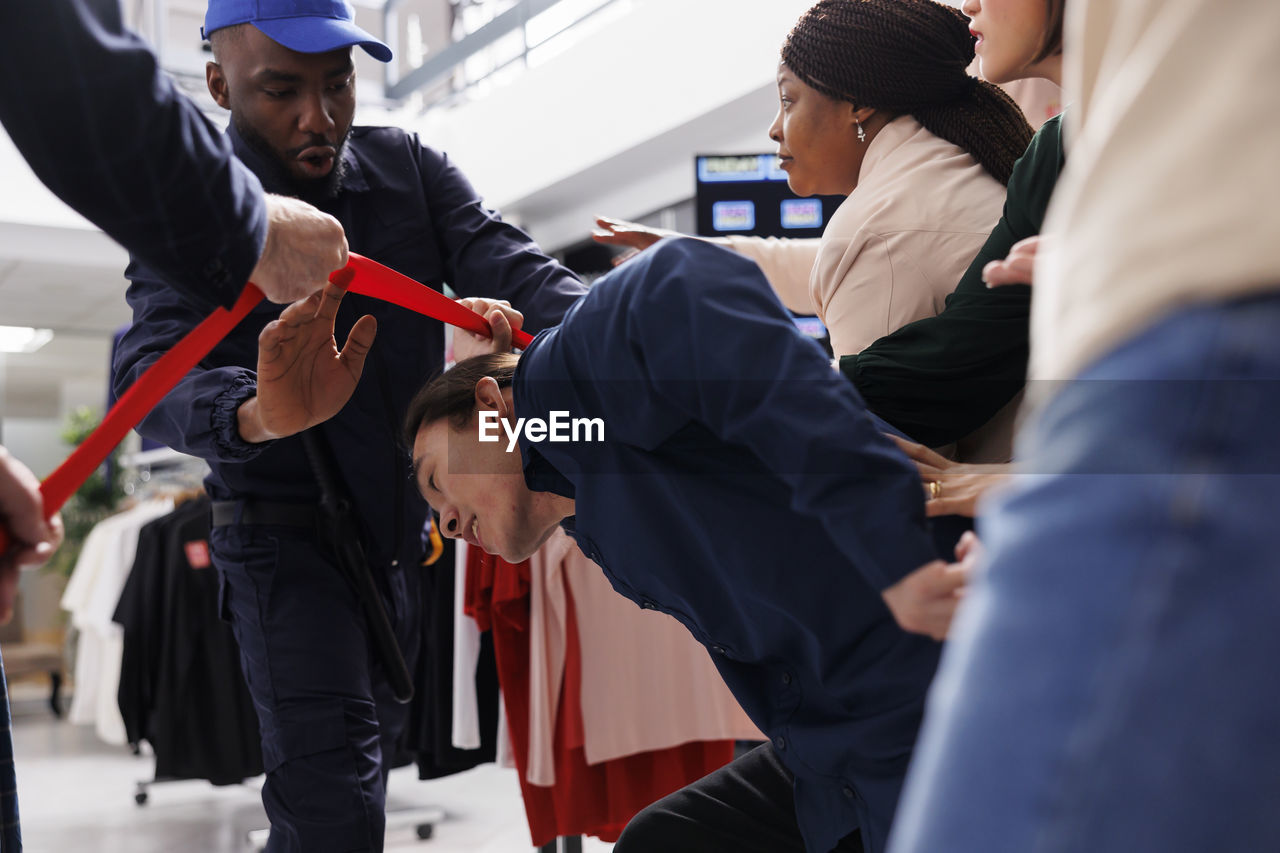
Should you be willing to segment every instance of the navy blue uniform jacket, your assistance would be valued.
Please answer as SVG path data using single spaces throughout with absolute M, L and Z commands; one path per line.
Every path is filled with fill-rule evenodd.
M 543 332 L 520 359 L 513 387 L 515 416 L 548 418 L 553 410 L 604 421 L 604 443 L 520 443 L 529 488 L 575 498 L 577 514 L 564 525 L 620 592 L 641 606 L 670 613 L 707 646 L 729 687 L 794 774 L 797 817 L 810 853 L 826 853 L 858 826 L 869 851 L 882 851 L 941 646 L 897 627 L 879 592 L 937 557 L 925 525 L 921 481 L 913 465 L 881 435 L 854 388 L 833 369 L 819 348 L 799 334 L 756 264 L 732 252 L 695 240 L 667 240 L 598 281 L 557 327 Z
M 417 137 L 393 128 L 356 128 L 344 153 L 347 169 L 338 198 L 319 207 L 339 218 L 352 249 L 438 290 L 446 282 L 461 295 L 506 298 L 525 315 L 525 327 L 535 332 L 556 322 L 585 289 L 573 274 L 540 251 L 527 236 L 484 207 L 474 188 L 445 155 L 420 144 Z M 401 422 L 413 393 L 443 364 L 443 327 L 436 321 L 371 298 L 348 294 L 339 311 L 336 334 L 340 346 L 355 319 L 369 312 L 378 319 L 378 332 L 361 379 L 350 401 L 337 416 L 319 426 L 333 449 L 365 530 L 367 555 L 374 566 L 418 557 L 427 507 L 410 481 L 409 455 L 400 437 Z M 257 338 L 262 328 L 279 314 L 283 307 L 264 302 L 198 365 L 139 426 L 142 433 L 176 449 L 208 460 L 213 470 L 206 486 L 213 500 L 253 499 L 314 504 L 319 493 L 298 436 L 260 444 L 246 444 L 237 433 L 236 408 L 256 391 Z M 126 272 L 134 321 L 119 345 L 114 366 L 115 389 L 120 393 L 201 319 L 204 311 L 185 302 L 155 274 L 135 261 Z M 233 129 L 228 131 L 236 153 L 272 191 L 273 172 Z
M 35 173 L 55 194 L 206 309 L 218 303 L 231 306 L 256 264 L 266 238 L 267 218 L 259 180 L 233 156 L 231 144 L 159 68 L 155 56 L 142 40 L 122 26 L 119 0 L 41 0 L 37 3 L 0 2 L 0 77 L 11 82 L 0 96 L 0 120 Z

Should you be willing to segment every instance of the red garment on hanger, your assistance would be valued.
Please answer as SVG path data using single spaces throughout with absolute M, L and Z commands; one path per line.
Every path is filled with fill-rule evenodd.
M 555 736 L 555 784 L 550 787 L 534 786 L 527 781 L 529 697 L 530 601 L 530 563 L 511 564 L 473 548 L 469 550 L 464 610 L 477 621 L 482 630 L 492 630 L 498 674 L 533 845 L 542 846 L 561 836 L 587 834 L 612 843 L 635 814 L 651 803 L 712 772 L 733 759 L 733 741 L 695 742 L 664 750 L 633 755 L 595 765 L 585 763 L 583 718 L 578 698 L 581 685 L 581 647 L 570 599 L 565 673 Z

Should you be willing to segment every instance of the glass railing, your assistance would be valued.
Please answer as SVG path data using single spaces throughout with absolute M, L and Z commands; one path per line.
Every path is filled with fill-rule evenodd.
M 388 99 L 404 103 L 412 99 L 424 110 L 474 99 L 554 57 L 628 11 L 634 0 L 436 0 L 429 2 L 409 0 L 390 0 L 386 6 L 386 30 L 402 60 L 390 71 L 386 92 Z

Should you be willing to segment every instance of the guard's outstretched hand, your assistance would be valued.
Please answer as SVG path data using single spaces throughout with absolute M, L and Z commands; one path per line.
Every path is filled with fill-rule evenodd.
M 508 352 L 512 351 L 514 331 L 522 328 L 523 314 L 512 307 L 508 301 L 483 298 L 465 298 L 458 300 L 459 304 L 485 317 L 491 328 L 492 336 L 488 337 L 459 328 L 454 328 L 452 358 L 455 363 L 480 355 L 496 352 Z
M 354 273 L 346 269 L 320 291 L 287 307 L 277 319 L 266 326 L 260 334 L 257 374 L 257 397 L 246 402 L 239 410 L 240 430 L 244 440 L 254 442 L 293 435 L 330 418 L 341 410 L 354 392 L 376 334 L 376 319 L 370 315 L 362 316 L 351 329 L 344 347 L 339 352 L 334 335 L 334 324 L 339 306 Z

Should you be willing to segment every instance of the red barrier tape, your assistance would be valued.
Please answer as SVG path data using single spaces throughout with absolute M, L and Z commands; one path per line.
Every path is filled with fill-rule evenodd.
M 102 422 L 40 486 L 46 518 L 51 518 L 146 414 L 263 299 L 263 293 L 250 282 L 231 309 L 220 308 L 215 310 L 145 372 L 119 399 L 106 415 Z M 375 297 L 467 330 L 488 336 L 492 331 L 483 317 L 444 295 L 412 279 L 360 255 L 350 252 L 348 266 L 332 275 L 331 280 L 349 269 L 355 274 L 348 287 L 349 292 Z M 532 342 L 532 335 L 517 330 L 512 338 L 515 347 L 524 348 Z M 11 544 L 9 532 L 0 524 L 0 555 L 7 553 Z
M 479 334 L 490 336 L 491 330 L 485 318 L 437 291 L 424 286 L 416 281 L 374 261 L 350 252 L 348 267 L 336 272 L 330 278 L 336 277 L 348 268 L 356 273 L 349 286 L 349 292 L 371 296 Z M 513 346 L 524 349 L 533 341 L 532 336 L 522 331 L 514 331 Z

